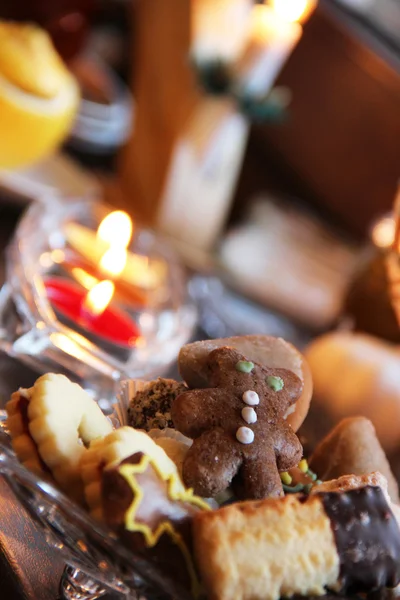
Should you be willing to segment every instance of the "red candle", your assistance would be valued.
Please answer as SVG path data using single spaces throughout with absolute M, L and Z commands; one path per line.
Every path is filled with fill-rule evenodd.
M 52 306 L 61 317 L 71 322 L 84 332 L 90 334 L 86 337 L 93 339 L 93 335 L 120 346 L 132 347 L 140 335 L 140 330 L 134 321 L 123 311 L 109 305 L 104 310 L 98 314 L 85 307 L 87 292 L 71 281 L 57 277 L 45 279 L 45 286 L 48 298 Z

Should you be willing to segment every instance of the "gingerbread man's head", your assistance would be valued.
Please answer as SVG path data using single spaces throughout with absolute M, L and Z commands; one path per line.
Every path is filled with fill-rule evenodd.
M 206 497 L 215 496 L 232 484 L 238 497 L 244 499 L 259 499 L 283 494 L 279 471 L 285 471 L 298 464 L 302 455 L 302 447 L 297 437 L 285 420 L 285 416 L 301 394 L 303 384 L 296 375 L 286 369 L 269 369 L 248 361 L 233 348 L 224 347 L 211 351 L 207 362 L 209 389 L 190 390 L 179 395 L 172 404 L 171 414 L 174 425 L 183 434 L 195 440 L 186 457 L 183 466 L 183 477 L 186 485 L 193 488 L 196 494 Z

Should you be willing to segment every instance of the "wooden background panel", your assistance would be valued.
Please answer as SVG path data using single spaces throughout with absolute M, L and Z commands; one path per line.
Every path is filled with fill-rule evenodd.
M 133 134 L 121 156 L 119 172 L 121 184 L 126 200 L 130 207 L 135 209 L 140 218 L 147 222 L 153 222 L 157 209 L 172 151 L 176 139 L 183 129 L 198 97 L 198 92 L 189 59 L 190 35 L 190 2 L 185 0 L 145 0 L 133 4 L 134 37 L 132 86 L 135 99 L 135 124 Z
M 400 173 L 400 77 L 398 72 L 369 48 L 364 38 L 346 27 L 346 21 L 339 21 L 335 12 L 327 10 L 324 2 L 306 26 L 302 40 L 281 74 L 278 84 L 290 86 L 294 95 L 289 120 L 283 125 L 258 128 L 254 131 L 260 152 L 274 156 L 275 161 L 285 164 L 297 180 L 321 206 L 327 207 L 335 214 L 355 233 L 364 233 L 374 217 L 391 207 Z

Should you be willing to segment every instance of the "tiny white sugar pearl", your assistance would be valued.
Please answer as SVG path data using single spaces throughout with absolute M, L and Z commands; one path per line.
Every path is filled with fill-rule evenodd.
M 260 400 L 258 395 L 257 392 L 250 390 L 244 392 L 242 398 L 244 402 L 250 406 L 255 406 L 259 404 Z
M 254 440 L 254 432 L 248 427 L 243 426 L 238 429 L 236 433 L 236 437 L 239 442 L 243 444 L 251 444 Z
M 254 424 L 257 420 L 257 415 L 255 411 L 252 407 L 244 407 L 241 412 L 242 417 L 245 422 L 249 424 Z

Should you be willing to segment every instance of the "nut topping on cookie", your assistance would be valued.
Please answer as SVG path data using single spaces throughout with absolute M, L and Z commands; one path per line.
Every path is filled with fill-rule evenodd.
M 284 421 L 284 415 L 289 407 L 296 402 L 301 393 L 302 384 L 299 378 L 291 372 L 284 369 L 269 369 L 252 362 L 252 369 L 238 370 L 237 365 L 248 364 L 247 359 L 232 348 L 222 347 L 211 352 L 208 357 L 207 366 L 210 389 L 190 390 L 179 395 L 174 401 L 171 408 L 171 416 L 176 429 L 195 440 L 183 463 L 183 476 L 185 484 L 201 496 L 211 497 L 223 491 L 232 483 L 237 496 L 244 499 L 259 499 L 271 496 L 280 496 L 283 492 L 279 471 L 285 471 L 298 464 L 302 456 L 301 444 L 289 425 Z M 257 406 L 256 421 L 251 421 L 251 428 L 243 426 L 243 402 Z M 271 377 L 277 385 L 272 386 L 266 381 Z M 215 455 L 220 459 L 215 461 Z
M 260 400 L 258 395 L 257 392 L 250 390 L 246 390 L 243 394 L 242 398 L 245 403 L 250 406 L 255 406 L 259 404 Z

